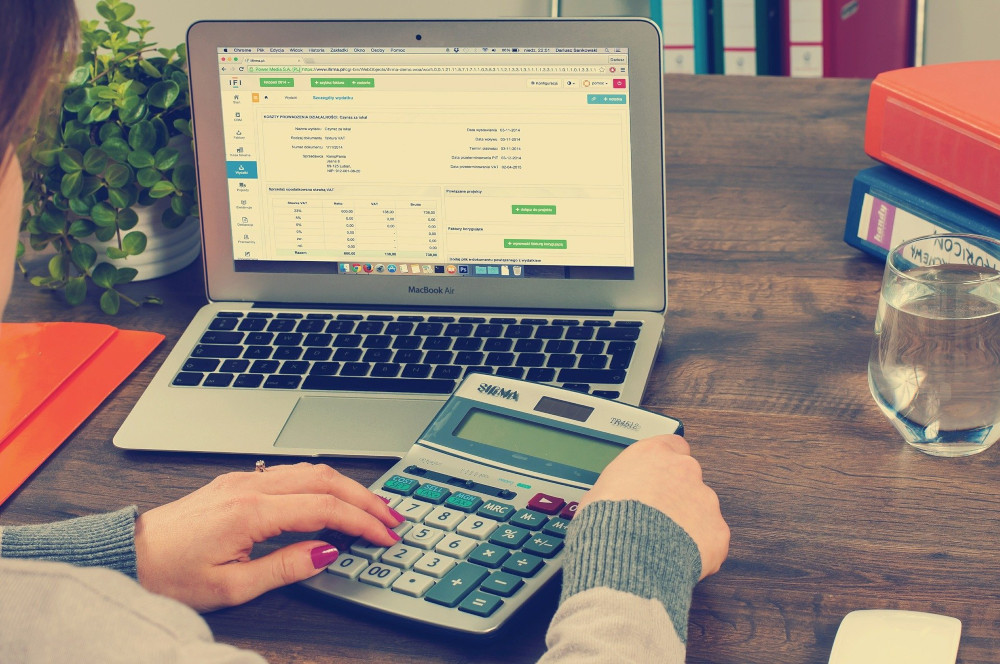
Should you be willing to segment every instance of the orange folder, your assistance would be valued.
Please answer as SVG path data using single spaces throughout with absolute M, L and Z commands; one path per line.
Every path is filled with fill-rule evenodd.
M 4 502 L 69 436 L 142 361 L 164 338 L 162 334 L 118 329 L 107 325 L 83 323 L 0 323 L 0 505 Z

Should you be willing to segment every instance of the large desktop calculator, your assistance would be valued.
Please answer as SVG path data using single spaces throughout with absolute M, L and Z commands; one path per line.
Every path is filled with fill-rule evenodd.
M 358 538 L 322 573 L 302 583 L 315 591 L 392 615 L 464 633 L 485 635 L 495 631 L 560 569 L 566 531 L 581 496 L 593 485 L 601 471 L 623 448 L 638 439 L 657 434 L 682 433 L 682 424 L 677 420 L 620 403 L 551 386 L 480 374 L 468 375 L 405 456 L 369 487 L 407 519 L 394 530 L 402 539 L 391 547 L 380 547 Z

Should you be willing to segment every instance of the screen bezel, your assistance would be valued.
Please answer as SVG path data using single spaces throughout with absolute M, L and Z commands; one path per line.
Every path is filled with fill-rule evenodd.
M 666 256 L 664 195 L 661 35 L 653 21 L 636 18 L 603 18 L 599 19 L 550 19 L 331 21 L 205 21 L 192 24 L 187 37 L 207 297 L 212 301 L 435 307 L 482 307 L 487 299 L 491 308 L 610 311 L 615 310 L 666 311 Z M 218 46 L 287 46 L 294 43 L 339 46 L 401 45 L 454 46 L 509 45 L 559 47 L 600 46 L 629 48 L 629 64 L 635 254 L 635 278 L 631 280 L 566 279 L 480 279 L 469 277 L 384 277 L 329 274 L 280 274 L 237 271 L 233 260 L 229 202 L 217 52 Z M 423 292 L 411 293 L 408 286 L 419 286 Z

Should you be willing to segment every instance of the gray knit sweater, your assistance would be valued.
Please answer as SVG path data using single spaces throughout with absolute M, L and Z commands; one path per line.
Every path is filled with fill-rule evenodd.
M 260 656 L 215 642 L 205 621 L 192 610 L 176 601 L 149 593 L 135 582 L 136 571 L 134 537 L 135 507 L 41 526 L 14 526 L 0 529 L 0 661 L 35 662 L 68 661 L 155 661 L 214 663 L 262 663 Z M 574 518 L 567 535 L 561 602 L 546 636 L 548 650 L 541 661 L 547 664 L 587 662 L 683 662 L 691 593 L 701 573 L 698 547 L 681 528 L 659 511 L 635 501 L 602 501 L 589 505 Z

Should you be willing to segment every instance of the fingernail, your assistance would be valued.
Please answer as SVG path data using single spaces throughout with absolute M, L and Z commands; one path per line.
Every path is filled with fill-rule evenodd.
M 390 537 L 395 541 L 399 541 L 401 538 L 401 536 L 392 530 L 388 528 L 386 528 L 386 530 Z
M 388 508 L 391 515 L 397 519 L 398 521 L 403 522 L 406 518 L 397 511 L 392 508 Z
M 338 558 L 339 552 L 337 548 L 329 545 L 324 545 L 312 549 L 310 552 L 314 568 L 321 569 L 328 566 Z
M 376 496 L 379 498 L 385 503 L 387 504 L 390 502 L 389 499 L 389 498 L 382 496 Z

